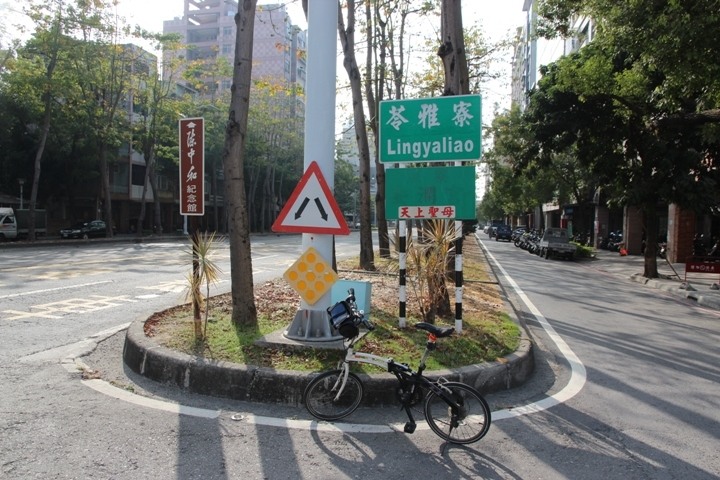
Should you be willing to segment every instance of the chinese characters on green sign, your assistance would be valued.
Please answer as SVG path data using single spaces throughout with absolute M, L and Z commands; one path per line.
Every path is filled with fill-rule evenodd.
M 475 166 L 435 166 L 422 168 L 390 168 L 386 170 L 386 218 L 402 220 L 457 219 L 469 220 L 475 218 Z
M 479 160 L 481 155 L 481 101 L 479 95 L 462 95 L 458 96 L 437 97 L 421 99 L 384 101 L 380 103 L 380 131 L 379 135 L 380 147 L 380 161 L 384 163 Z

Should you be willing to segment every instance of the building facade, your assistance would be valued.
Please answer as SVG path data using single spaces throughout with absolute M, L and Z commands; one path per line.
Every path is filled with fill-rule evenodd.
M 238 2 L 231 0 L 184 0 L 184 17 L 163 21 L 163 34 L 177 33 L 184 43 L 184 47 L 177 51 L 165 53 L 164 64 L 170 64 L 173 57 L 184 58 L 188 63 L 199 62 L 212 66 L 222 62 L 230 66 L 234 64 L 235 45 L 237 29 L 234 18 L 238 10 Z M 305 89 L 307 33 L 292 23 L 283 4 L 257 6 L 254 28 L 253 49 L 253 68 L 252 75 L 254 79 L 264 79 Z M 232 71 L 228 74 L 218 73 L 212 68 L 208 68 L 204 77 L 197 79 L 203 88 L 193 87 L 203 95 L 211 96 L 231 89 Z M 166 81 L 187 82 L 181 78 L 183 69 L 173 72 L 163 70 L 163 77 Z

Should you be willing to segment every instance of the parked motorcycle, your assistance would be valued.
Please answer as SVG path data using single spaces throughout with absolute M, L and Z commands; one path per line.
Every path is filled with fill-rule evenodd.
M 622 246 L 623 246 L 624 242 L 623 237 L 623 232 L 620 230 L 609 232 L 607 246 L 608 250 L 613 251 L 619 251 Z

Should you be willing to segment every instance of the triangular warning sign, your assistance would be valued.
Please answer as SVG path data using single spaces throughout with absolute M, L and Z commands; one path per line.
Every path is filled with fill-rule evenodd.
M 317 163 L 312 161 L 272 226 L 272 232 L 310 233 L 348 235 L 350 231 L 337 203 L 328 186 Z

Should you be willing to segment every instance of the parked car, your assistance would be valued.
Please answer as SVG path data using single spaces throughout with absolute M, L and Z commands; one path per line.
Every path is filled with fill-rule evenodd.
M 100 219 L 87 222 L 79 222 L 69 227 L 60 230 L 60 234 L 62 239 L 81 238 L 85 239 L 95 237 L 106 237 L 106 223 Z
M 545 231 L 540 241 L 540 248 L 539 255 L 547 259 L 554 255 L 572 260 L 574 257 L 577 249 L 576 245 L 569 242 L 567 230 L 563 228 L 548 228 Z
M 494 236 L 496 241 L 503 240 L 511 241 L 512 232 L 511 228 L 507 225 L 500 225 L 495 228 L 495 232 Z

